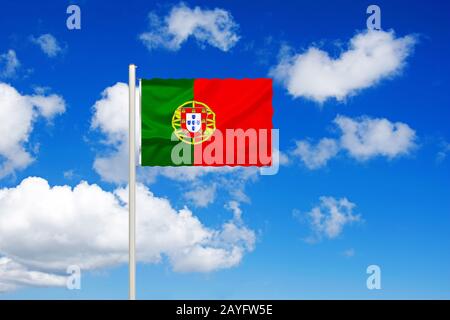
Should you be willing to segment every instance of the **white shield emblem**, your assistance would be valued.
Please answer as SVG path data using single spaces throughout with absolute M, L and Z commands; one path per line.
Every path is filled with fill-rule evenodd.
M 186 113 L 186 128 L 187 128 L 189 132 L 195 133 L 199 131 L 201 128 L 201 120 L 202 114 L 200 113 Z

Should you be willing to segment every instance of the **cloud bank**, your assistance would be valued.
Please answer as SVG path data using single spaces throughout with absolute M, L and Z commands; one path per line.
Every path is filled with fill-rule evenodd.
M 16 187 L 0 189 L 0 255 L 9 259 L 0 269 L 0 273 L 12 269 L 6 265 L 20 266 L 21 272 L 43 272 L 42 281 L 37 283 L 50 285 L 58 279 L 58 275 L 63 274 L 69 265 L 78 265 L 84 270 L 88 270 L 117 265 L 128 262 L 128 189 L 118 188 L 111 192 L 104 190 L 97 185 L 84 182 L 72 187 L 65 185 L 52 187 L 44 178 L 30 177 L 25 179 Z M 238 265 L 241 261 L 245 253 L 253 250 L 256 237 L 254 232 L 243 225 L 241 219 L 234 216 L 217 229 L 205 227 L 186 206 L 179 210 L 174 209 L 167 199 L 157 197 L 141 184 L 137 185 L 137 257 L 139 262 L 148 263 L 160 263 L 166 256 L 175 272 L 209 272 Z M 5 282 L 1 276 L 0 281 L 5 286 Z

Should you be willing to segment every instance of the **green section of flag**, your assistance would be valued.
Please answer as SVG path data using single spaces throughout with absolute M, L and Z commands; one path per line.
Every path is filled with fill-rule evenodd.
M 171 159 L 172 148 L 181 141 L 171 141 L 171 137 L 173 132 L 172 121 L 173 114 L 176 109 L 185 102 L 193 100 L 194 96 L 194 79 L 151 79 L 147 80 L 141 79 L 141 166 L 173 166 Z M 193 151 L 191 157 L 193 160 Z

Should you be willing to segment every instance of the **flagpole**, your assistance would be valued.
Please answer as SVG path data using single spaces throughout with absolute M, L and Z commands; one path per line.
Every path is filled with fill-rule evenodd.
M 136 66 L 130 63 L 129 68 L 129 300 L 136 300 L 136 250 L 135 246 L 136 240 L 135 230 L 136 222 L 136 173 L 135 150 L 135 136 L 136 132 L 135 119 L 136 72 Z

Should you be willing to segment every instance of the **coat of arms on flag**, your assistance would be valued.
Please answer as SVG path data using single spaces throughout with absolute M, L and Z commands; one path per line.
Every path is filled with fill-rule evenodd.
M 198 101 L 186 101 L 176 109 L 173 115 L 172 121 L 172 125 L 175 135 L 183 142 L 191 144 L 199 144 L 209 139 L 216 129 L 215 124 L 215 113 L 205 104 Z

